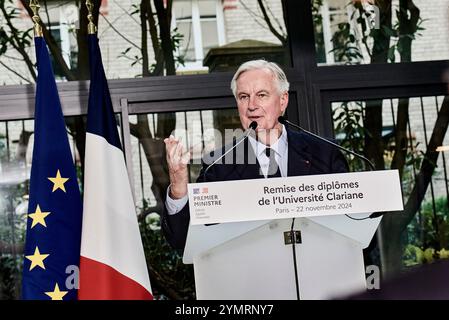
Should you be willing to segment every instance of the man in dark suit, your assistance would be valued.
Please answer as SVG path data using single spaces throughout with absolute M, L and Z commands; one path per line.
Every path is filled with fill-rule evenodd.
M 254 60 L 242 64 L 235 74 L 231 82 L 231 88 L 236 99 L 241 123 L 244 129 L 248 129 L 253 121 L 257 122 L 256 133 L 243 142 L 244 148 L 236 149 L 244 152 L 236 152 L 233 163 L 218 163 L 212 166 L 205 172 L 208 165 L 204 163 L 197 182 L 222 181 L 319 174 L 346 172 L 348 169 L 347 162 L 339 150 L 315 138 L 305 134 L 289 130 L 278 122 L 278 117 L 284 114 L 288 104 L 288 94 L 289 84 L 283 71 L 276 64 L 262 60 Z M 184 152 L 182 145 L 177 138 L 171 136 L 165 140 L 170 180 L 171 184 L 167 192 L 166 206 L 162 218 L 162 228 L 166 238 L 173 247 L 180 250 L 184 249 L 190 218 L 187 196 L 188 172 L 187 166 L 190 156 L 188 152 Z M 217 157 L 232 145 L 216 153 Z

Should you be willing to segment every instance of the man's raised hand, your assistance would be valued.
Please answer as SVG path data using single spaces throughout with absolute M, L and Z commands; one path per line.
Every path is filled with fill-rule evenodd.
M 170 196 L 174 199 L 179 199 L 183 197 L 187 194 L 188 174 L 188 168 L 187 166 L 190 160 L 190 151 L 185 151 L 183 145 L 178 138 L 176 138 L 171 134 L 170 137 L 163 140 L 166 146 L 166 158 L 169 170 L 169 176 L 171 185 L 170 188 Z

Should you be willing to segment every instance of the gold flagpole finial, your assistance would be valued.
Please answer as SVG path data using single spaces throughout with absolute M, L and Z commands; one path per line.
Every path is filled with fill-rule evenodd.
M 88 34 L 96 34 L 97 30 L 97 28 L 93 21 L 93 10 L 94 6 L 91 0 L 87 0 L 86 2 L 86 6 L 88 10 L 88 15 L 87 17 L 89 21 L 88 26 Z
M 34 33 L 35 37 L 42 37 L 43 35 L 42 27 L 40 24 L 41 20 L 39 16 L 39 12 L 40 6 L 38 2 L 38 0 L 31 0 L 30 3 L 30 8 L 31 8 L 33 12 L 33 16 L 32 19 L 34 23 Z

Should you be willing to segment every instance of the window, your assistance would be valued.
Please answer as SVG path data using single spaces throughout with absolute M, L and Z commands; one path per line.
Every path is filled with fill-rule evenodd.
M 178 49 L 178 56 L 184 60 L 185 64 L 178 67 L 178 72 L 195 71 L 206 71 L 208 67 L 203 67 L 203 60 L 209 49 L 226 44 L 225 43 L 223 12 L 222 4 L 220 0 L 194 0 L 190 1 L 174 1 L 173 6 L 173 12 L 172 29 L 175 30 L 183 36 L 181 43 Z
M 364 7 L 364 16 L 360 16 L 359 12 L 345 0 L 324 0 L 317 8 L 318 1 L 315 5 L 315 14 L 320 17 L 315 16 L 316 47 L 318 55 L 317 59 L 319 64 L 344 64 L 348 62 L 355 63 L 359 63 L 366 59 L 370 60 L 368 55 L 361 40 L 363 36 L 361 33 L 362 29 L 359 25 L 364 24 L 364 28 L 370 30 L 370 23 L 374 16 L 367 16 L 370 9 L 368 3 Z M 346 46 L 349 35 L 353 36 L 356 40 L 352 48 Z M 351 51 L 361 53 L 361 56 L 355 56 L 349 61 L 347 61 Z M 345 48 L 348 57 L 343 57 L 338 53 L 342 51 L 337 48 Z
M 448 17 L 447 8 L 449 0 L 441 0 L 436 4 L 428 2 L 416 2 L 407 6 L 407 2 L 375 2 L 371 0 L 354 1 L 338 0 L 312 0 L 315 35 L 315 43 L 317 55 L 317 63 L 329 65 L 336 64 L 355 64 L 388 63 L 441 60 L 449 58 L 449 41 L 445 34 L 438 31 L 448 27 Z M 400 16 L 400 11 L 407 14 Z
M 338 25 L 341 23 L 348 22 L 348 17 L 351 16 L 350 7 L 345 5 L 345 1 L 332 1 L 324 0 L 321 6 L 318 11 L 321 16 L 321 35 L 317 36 L 321 38 L 322 43 L 321 44 L 322 48 L 316 51 L 323 51 L 319 57 L 318 63 L 322 63 L 333 64 L 336 62 L 335 56 L 333 50 L 334 49 L 333 36 L 338 29 Z
M 78 8 L 73 4 L 66 5 L 59 5 L 53 8 L 49 8 L 50 16 L 50 29 L 51 33 L 61 50 L 65 62 L 71 70 L 72 69 L 76 68 L 77 54 L 78 50 L 75 32 L 75 23 L 78 19 Z M 65 78 L 60 66 L 55 62 L 53 57 L 51 54 L 51 58 L 55 74 L 55 78 L 60 80 Z

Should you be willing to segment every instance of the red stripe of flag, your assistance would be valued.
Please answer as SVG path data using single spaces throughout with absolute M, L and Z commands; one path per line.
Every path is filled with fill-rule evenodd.
M 78 293 L 79 299 L 90 300 L 152 300 L 153 298 L 151 293 L 137 282 L 122 274 L 109 266 L 94 260 L 85 257 L 81 257 L 80 262 L 80 287 Z

